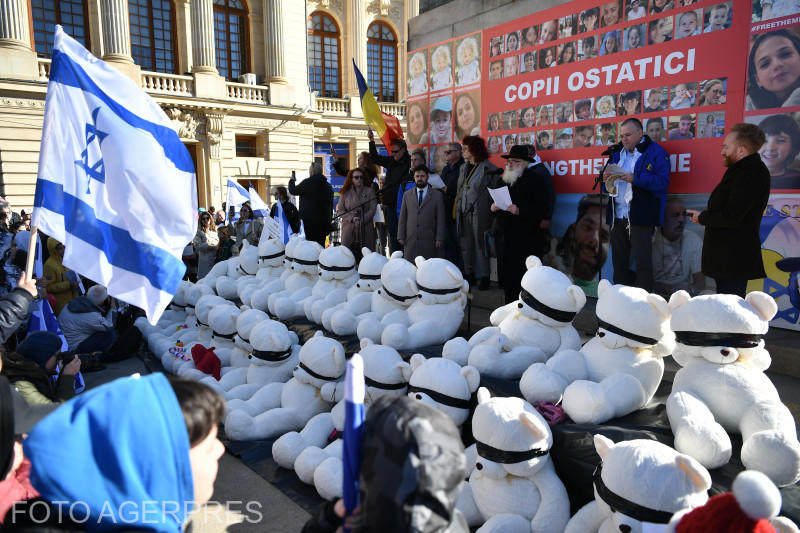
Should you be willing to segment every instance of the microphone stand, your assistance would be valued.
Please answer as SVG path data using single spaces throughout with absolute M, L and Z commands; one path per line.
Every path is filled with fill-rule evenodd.
M 607 193 L 604 186 L 604 173 L 611 162 L 611 156 L 619 151 L 615 151 L 607 154 L 608 156 L 596 179 L 592 188 L 593 192 L 600 184 L 600 212 L 599 231 L 601 234 L 603 220 L 606 216 L 604 198 Z M 598 238 L 596 253 L 598 258 L 601 256 L 602 242 L 602 237 Z M 602 277 L 602 269 L 603 265 L 599 265 L 597 276 L 598 276 L 598 284 Z

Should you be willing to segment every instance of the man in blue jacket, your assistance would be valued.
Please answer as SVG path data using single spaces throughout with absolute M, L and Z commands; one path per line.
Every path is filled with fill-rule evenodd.
M 614 270 L 614 283 L 640 287 L 650 292 L 653 290 L 652 239 L 654 228 L 662 226 L 670 174 L 670 157 L 663 148 L 644 134 L 641 121 L 635 118 L 627 118 L 620 127 L 620 140 L 624 148 L 610 158 L 612 162 L 624 169 L 624 174 L 607 175 L 605 184 L 609 189 L 612 197 L 607 210 L 608 223 L 612 226 L 611 235 L 612 261 Z M 636 269 L 631 271 L 631 259 Z

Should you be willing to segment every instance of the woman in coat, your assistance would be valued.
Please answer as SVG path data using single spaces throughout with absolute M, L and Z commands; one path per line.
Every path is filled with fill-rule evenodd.
M 233 252 L 237 255 L 242 249 L 244 241 L 247 240 L 252 246 L 258 246 L 263 227 L 263 223 L 259 220 L 254 218 L 252 209 L 249 202 L 244 202 L 240 209 L 240 218 L 235 225 L 235 232 L 236 242 L 233 246 Z
M 198 280 L 206 276 L 214 264 L 219 243 L 219 239 L 210 214 L 207 212 L 202 212 L 199 219 L 199 226 L 196 234 L 192 242 L 193 246 L 198 258 L 197 275 Z
M 484 291 L 489 285 L 489 259 L 486 247 L 485 235 L 492 223 L 490 212 L 491 199 L 487 186 L 493 182 L 493 176 L 497 169 L 488 159 L 488 152 L 485 140 L 478 136 L 468 136 L 463 139 L 463 155 L 467 163 L 462 166 L 459 176 L 457 193 L 453 216 L 455 217 L 458 235 L 462 252 L 466 277 L 472 286 L 479 279 L 479 288 Z
M 341 215 L 341 243 L 353 252 L 357 260 L 362 259 L 361 248 L 366 247 L 373 252 L 375 245 L 375 233 L 373 221 L 377 205 L 377 199 L 366 171 L 359 167 L 349 171 L 340 193 L 340 196 L 336 211 L 337 216 Z
M 62 263 L 64 251 L 64 245 L 52 238 L 48 238 L 47 246 L 50 254 L 43 268 L 43 275 L 48 280 L 47 289 L 48 293 L 53 295 L 56 300 L 56 304 L 54 308 L 54 312 L 57 316 L 63 307 L 72 299 L 78 296 L 77 290 L 77 284 L 69 279 L 66 275 L 67 269 Z

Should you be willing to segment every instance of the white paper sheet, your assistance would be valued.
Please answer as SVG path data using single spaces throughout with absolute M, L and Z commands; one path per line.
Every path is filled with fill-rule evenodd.
M 488 189 L 491 196 L 495 204 L 499 209 L 503 210 L 507 210 L 512 203 L 510 196 L 509 190 L 507 186 L 505 186 L 495 189 Z

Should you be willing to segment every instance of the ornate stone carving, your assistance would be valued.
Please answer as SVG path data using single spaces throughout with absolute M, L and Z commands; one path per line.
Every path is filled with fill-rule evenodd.
M 389 16 L 390 10 L 399 8 L 390 6 L 392 4 L 391 0 L 372 0 L 367 7 L 367 12 L 377 15 L 385 16 Z
M 172 122 L 174 128 L 178 133 L 180 138 L 185 139 L 195 139 L 199 140 L 198 132 L 198 128 L 202 119 L 198 113 L 173 107 L 165 109 L 165 112 Z
M 212 159 L 219 159 L 221 155 L 221 142 L 224 129 L 224 113 L 210 112 L 205 113 L 206 118 L 205 125 L 206 140 L 208 145 L 210 157 Z
M 29 108 L 34 108 L 43 109 L 45 104 L 44 100 L 25 99 L 19 98 L 8 97 L 0 98 L 0 106 L 6 107 Z
M 309 5 L 323 8 L 328 9 L 335 12 L 340 15 L 343 13 L 343 0 L 309 0 Z

